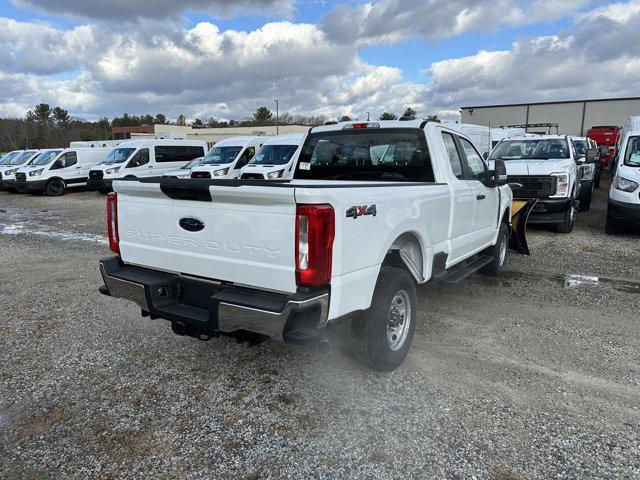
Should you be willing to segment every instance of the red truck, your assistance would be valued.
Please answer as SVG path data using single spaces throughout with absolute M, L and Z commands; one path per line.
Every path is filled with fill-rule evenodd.
M 601 157 L 602 163 L 602 167 L 605 168 L 609 165 L 610 160 L 615 156 L 616 150 L 616 145 L 621 127 L 615 126 L 593 126 L 587 133 L 587 138 L 595 140 L 599 147 L 603 146 L 607 146 L 607 153 Z

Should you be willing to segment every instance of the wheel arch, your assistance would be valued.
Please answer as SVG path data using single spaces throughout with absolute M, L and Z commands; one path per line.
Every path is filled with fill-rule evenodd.
M 388 265 L 406 269 L 418 283 L 424 282 L 426 277 L 425 265 L 427 264 L 423 242 L 420 236 L 415 231 L 406 231 L 398 236 L 391 244 L 388 248 L 383 262 L 383 266 Z

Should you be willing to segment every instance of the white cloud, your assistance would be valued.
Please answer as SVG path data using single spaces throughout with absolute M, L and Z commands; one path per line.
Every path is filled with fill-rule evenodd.
M 415 37 L 434 40 L 479 30 L 494 31 L 504 27 L 509 27 L 554 21 L 567 15 L 575 13 L 593 1 L 591 0 L 484 0 L 480 2 L 473 0 L 450 0 L 445 2 L 438 0 L 381 0 L 375 3 L 366 3 L 353 6 L 339 5 L 326 14 L 321 22 L 321 28 L 326 32 L 329 39 L 339 43 L 355 43 L 366 44 L 395 43 Z
M 483 50 L 469 57 L 453 59 L 434 63 L 425 71 L 429 79 L 428 90 L 428 101 L 431 105 L 444 107 L 513 102 L 548 101 L 573 99 L 634 96 L 640 91 L 640 78 L 637 74 L 640 63 L 640 50 L 637 46 L 637 33 L 640 29 L 640 9 L 631 9 L 632 14 L 619 17 L 620 5 L 614 5 L 609 8 L 600 9 L 597 15 L 578 16 L 575 26 L 566 32 L 551 36 L 535 37 L 515 42 L 510 50 L 489 52 Z

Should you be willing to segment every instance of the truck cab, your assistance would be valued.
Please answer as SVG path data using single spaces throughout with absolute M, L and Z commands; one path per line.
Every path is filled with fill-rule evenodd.
M 613 180 L 609 192 L 607 217 L 605 229 L 607 234 L 618 234 L 622 227 L 640 227 L 640 117 L 630 117 L 621 132 L 620 141 L 620 148 L 617 156 L 613 161 Z
M 302 146 L 307 134 L 289 134 L 287 135 L 280 135 L 265 141 L 256 154 L 246 166 L 241 169 L 240 179 L 259 179 L 264 180 L 287 179 L 291 179 L 295 170 L 296 162 Z
M 564 135 L 551 135 L 525 134 L 507 138 L 498 143 L 490 155 L 489 161 L 501 160 L 505 163 L 509 182 L 519 186 L 514 193 L 515 199 L 537 199 L 538 201 L 531 213 L 529 224 L 554 224 L 559 233 L 569 233 L 573 230 L 581 179 L 581 173 L 569 138 Z
M 614 158 L 615 158 L 617 150 L 617 146 L 622 127 L 618 126 L 594 126 L 588 130 L 587 137 L 595 142 L 602 150 L 601 156 L 602 166 L 603 169 L 607 169 Z
M 112 149 L 100 164 L 92 168 L 89 173 L 88 185 L 90 189 L 97 190 L 104 193 L 110 191 L 114 180 L 125 178 L 141 178 L 161 176 L 165 173 L 179 168 L 196 158 L 204 156 L 207 147 L 206 142 L 199 140 L 182 140 L 153 139 L 149 140 L 133 140 L 125 142 Z
M 266 141 L 266 137 L 256 136 L 243 136 L 241 137 L 234 137 L 222 140 L 216 143 L 202 160 L 199 165 L 194 168 L 191 173 L 191 178 L 199 178 L 234 179 L 239 178 L 241 169 L 251 161 L 257 151 L 262 145 Z

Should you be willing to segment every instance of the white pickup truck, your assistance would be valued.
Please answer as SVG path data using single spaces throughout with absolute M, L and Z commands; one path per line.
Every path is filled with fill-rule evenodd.
M 561 135 L 522 134 L 518 136 L 511 136 L 500 141 L 491 152 L 489 161 L 501 160 L 505 163 L 509 182 L 521 185 L 514 193 L 516 199 L 537 199 L 538 201 L 531 213 L 530 223 L 543 224 L 554 224 L 558 233 L 569 233 L 573 230 L 576 212 L 582 198 L 580 194 L 585 167 L 593 167 L 597 151 L 588 148 L 585 157 L 578 157 L 568 136 Z M 584 186 L 590 195 L 593 176 L 585 182 Z M 589 171 L 593 174 L 593 168 Z
M 350 319 L 354 345 L 362 360 L 376 370 L 391 370 L 399 366 L 407 355 L 417 321 L 416 285 L 429 281 L 456 283 L 476 271 L 496 276 L 505 266 L 511 231 L 512 192 L 506 182 L 506 170 L 501 160 L 491 172 L 468 138 L 442 124 L 416 121 L 352 122 L 312 128 L 301 151 L 293 180 L 139 179 L 117 181 L 107 203 L 109 247 L 118 255 L 101 260 L 102 294 L 129 299 L 141 307 L 143 316 L 170 320 L 174 333 L 204 339 L 224 335 L 242 338 L 258 335 L 292 343 L 318 342 L 319 349 L 330 349 L 326 328 L 339 320 Z

